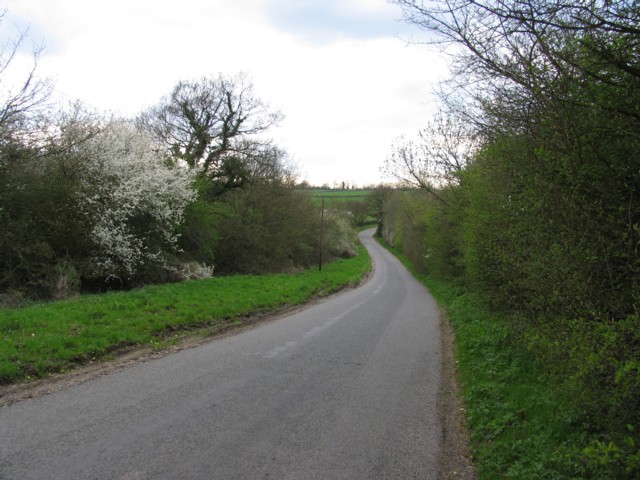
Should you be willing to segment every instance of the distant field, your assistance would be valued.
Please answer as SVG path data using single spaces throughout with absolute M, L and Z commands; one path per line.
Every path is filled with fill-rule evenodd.
M 323 198 L 333 202 L 339 202 L 358 201 L 365 200 L 372 192 L 372 190 L 350 190 L 332 189 L 312 189 L 310 191 L 314 200 L 319 201 Z

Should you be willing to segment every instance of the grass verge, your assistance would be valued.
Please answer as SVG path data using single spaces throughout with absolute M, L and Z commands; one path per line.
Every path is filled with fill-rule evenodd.
M 520 334 L 511 323 L 487 310 L 478 298 L 455 285 L 417 273 L 408 259 L 395 249 L 384 245 L 397 256 L 428 289 L 449 317 L 455 332 L 457 350 L 456 357 L 466 408 L 474 463 L 480 480 L 513 479 L 527 479 L 632 478 L 631 476 L 620 476 L 620 471 L 609 471 L 606 465 L 594 466 L 585 456 L 589 442 L 588 428 L 579 412 L 567 402 L 561 387 L 545 370 Z
M 323 265 L 322 271 L 311 269 L 299 273 L 255 276 L 242 275 L 146 287 L 132 291 L 83 296 L 79 298 L 16 309 L 0 309 L 0 384 L 8 384 L 40 377 L 95 360 L 107 358 L 117 352 L 133 346 L 164 348 L 186 333 L 201 329 L 205 335 L 246 323 L 252 316 L 302 304 L 315 297 L 325 296 L 348 286 L 359 283 L 371 268 L 371 261 L 364 248 L 360 247 L 359 255 L 353 258 L 339 260 Z

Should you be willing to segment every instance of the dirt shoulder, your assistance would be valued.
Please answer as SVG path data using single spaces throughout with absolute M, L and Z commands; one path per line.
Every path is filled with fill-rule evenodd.
M 454 331 L 445 312 L 441 310 L 441 340 L 443 359 L 442 381 L 439 398 L 439 408 L 443 421 L 443 444 L 440 465 L 440 479 L 445 480 L 477 480 L 477 474 L 473 463 L 469 437 L 466 421 L 466 412 L 462 396 L 462 389 L 457 374 L 457 369 L 455 355 L 456 348 Z

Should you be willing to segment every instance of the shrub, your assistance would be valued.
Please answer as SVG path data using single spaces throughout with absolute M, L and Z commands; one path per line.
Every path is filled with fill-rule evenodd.
M 353 227 L 352 217 L 346 211 L 331 209 L 327 209 L 324 214 L 324 241 L 323 250 L 328 258 L 349 258 L 357 255 L 359 241 Z
M 220 198 L 218 207 L 221 214 L 215 224 L 218 241 L 215 252 L 215 264 L 217 272 L 226 273 L 269 273 L 285 271 L 309 266 L 317 258 L 319 230 L 319 213 L 308 194 L 297 191 L 292 187 L 284 183 L 276 183 L 248 185 L 241 189 L 228 192 Z
M 185 207 L 195 199 L 195 192 L 192 188 L 193 175 L 190 171 L 176 167 L 170 168 L 163 157 L 157 150 L 147 134 L 137 132 L 130 126 L 124 123 L 112 123 L 99 134 L 81 146 L 80 153 L 88 162 L 79 197 L 79 207 L 91 225 L 89 237 L 96 248 L 88 261 L 90 269 L 84 273 L 89 276 L 104 278 L 113 277 L 130 277 L 145 263 L 163 263 L 163 252 L 176 250 L 178 244 L 177 227 L 182 220 Z

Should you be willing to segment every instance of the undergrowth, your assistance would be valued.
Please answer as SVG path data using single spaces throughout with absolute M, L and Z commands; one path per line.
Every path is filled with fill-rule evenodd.
M 479 298 L 453 283 L 445 282 L 417 273 L 411 263 L 402 253 L 386 245 L 427 288 L 447 313 L 454 328 L 457 348 L 456 357 L 466 405 L 474 462 L 481 480 L 512 479 L 532 480 L 579 479 L 628 479 L 639 478 L 640 453 L 634 439 L 633 428 L 620 442 L 606 441 L 593 436 L 587 417 L 569 397 L 564 383 L 548 372 L 552 369 L 539 358 L 514 323 L 491 312 Z

